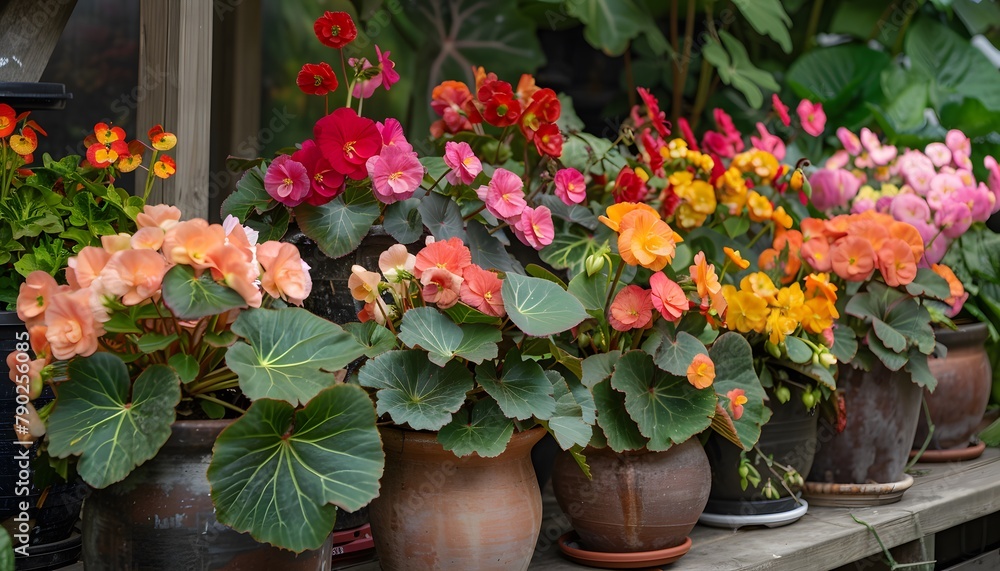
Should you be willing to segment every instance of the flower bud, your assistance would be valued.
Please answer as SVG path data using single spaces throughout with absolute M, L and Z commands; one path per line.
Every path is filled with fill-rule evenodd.
M 770 341 L 765 341 L 765 347 L 769 354 L 776 358 L 781 358 L 781 352 L 778 346 Z
M 791 396 L 790 390 L 786 387 L 780 384 L 774 391 L 776 397 L 781 404 L 787 403 L 790 400 Z
M 816 399 L 812 392 L 805 392 L 802 397 L 802 401 L 806 408 L 811 410 L 816 404 Z
M 601 271 L 605 263 L 605 259 L 603 255 L 599 255 L 597 252 L 587 257 L 585 261 L 585 267 L 588 276 L 593 276 Z

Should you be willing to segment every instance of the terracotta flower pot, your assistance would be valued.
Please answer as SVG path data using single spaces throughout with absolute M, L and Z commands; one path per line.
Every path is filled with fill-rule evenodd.
M 840 434 L 826 419 L 821 419 L 817 436 L 817 452 L 808 481 L 848 484 L 883 483 L 899 482 L 902 478 L 921 409 L 921 388 L 911 381 L 911 375 L 903 370 L 892 372 L 879 363 L 869 373 L 840 363 L 837 382 L 838 390 L 843 392 L 846 408 L 846 427 Z
M 386 458 L 386 467 L 381 483 L 380 495 L 369 507 L 373 536 L 382 571 L 458 570 L 527 570 L 541 526 L 542 510 L 541 496 L 530 458 L 531 447 L 546 433 L 542 427 L 514 434 L 505 451 L 496 458 L 482 458 L 474 454 L 461 458 L 442 448 L 434 435 L 382 426 L 381 431 Z
M 697 439 L 691 439 L 664 452 L 634 451 L 619 454 L 608 448 L 599 449 L 589 448 L 584 452 L 594 477 L 589 480 L 569 454 L 565 452 L 557 458 L 553 474 L 553 485 L 557 501 L 578 534 L 583 547 L 590 551 L 613 552 L 644 552 L 660 550 L 681 545 L 694 526 L 705 507 L 711 486 L 711 471 L 705 451 Z
M 989 357 L 985 348 L 988 332 L 987 326 L 982 323 L 960 325 L 958 330 L 940 329 L 936 331 L 936 339 L 947 347 L 947 357 L 929 359 L 929 367 L 938 382 L 934 393 L 925 391 L 924 395 L 935 428 L 928 446 L 928 450 L 941 450 L 967 447 L 982 418 L 989 400 L 992 386 L 992 372 Z M 912 447 L 918 449 L 922 447 L 926 439 L 928 431 L 925 415 L 921 413 Z
M 86 500 L 83 512 L 83 561 L 87 571 L 140 569 L 147 570 L 254 570 L 258 569 L 311 570 L 329 569 L 332 543 L 330 539 L 319 549 L 298 554 L 256 541 L 217 522 L 211 497 L 207 471 L 216 437 L 231 421 L 178 421 L 173 424 L 171 437 L 154 458 L 141 465 L 123 481 L 101 490 L 94 490 Z

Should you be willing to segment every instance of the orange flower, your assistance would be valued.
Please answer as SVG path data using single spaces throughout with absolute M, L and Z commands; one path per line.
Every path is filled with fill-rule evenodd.
M 207 255 L 217 248 L 223 246 L 226 238 L 225 231 L 221 225 L 216 224 L 210 225 L 204 219 L 194 219 L 189 221 L 179 222 L 166 233 L 162 247 L 163 254 L 169 262 L 193 266 L 197 270 L 204 270 L 212 265 Z
M 269 241 L 257 246 L 257 259 L 264 271 L 260 278 L 262 289 L 274 298 L 280 298 L 292 304 L 301 306 L 305 298 L 310 294 L 312 285 L 309 267 L 301 258 L 298 250 L 294 244 L 273 241 Z
M 29 274 L 24 283 L 20 285 L 19 293 L 16 303 L 18 318 L 30 325 L 38 322 L 42 319 L 54 296 L 61 291 L 65 290 L 65 287 L 60 287 L 52 276 L 46 272 L 39 270 L 35 270 Z
M 913 253 L 914 260 L 919 262 L 922 258 L 924 253 L 924 245 L 922 237 L 917 229 L 911 224 L 899 221 L 893 221 L 888 227 L 888 231 L 890 236 L 904 241 L 909 245 Z
M 837 286 L 830 282 L 828 273 L 813 273 L 806 276 L 805 281 L 805 295 L 808 300 L 817 297 L 822 297 L 832 304 L 836 302 L 837 298 Z
M 748 400 L 743 389 L 734 389 L 727 392 L 726 397 L 729 401 L 733 420 L 738 420 L 742 417 L 744 410 L 744 406 L 748 401 Z
M 169 151 L 177 144 L 177 137 L 172 133 L 164 131 L 162 125 L 158 124 L 149 130 L 148 133 L 153 148 L 159 151 Z
M 748 268 L 751 262 L 743 258 L 738 250 L 734 250 L 729 247 L 724 247 L 723 250 L 725 254 L 736 266 L 742 270 Z
M 608 207 L 606 212 L 607 216 L 598 216 L 599 220 L 615 232 L 619 232 L 621 221 L 625 215 L 637 209 L 646 210 L 659 217 L 659 213 L 656 210 L 644 203 L 622 202 Z
M 801 260 L 797 252 L 793 253 L 789 252 L 786 262 L 782 272 L 781 280 L 784 285 L 794 281 L 801 266 Z M 780 251 L 773 248 L 769 248 L 762 251 L 758 259 L 758 266 L 764 270 L 773 270 L 777 268 L 781 253 Z
M 136 219 L 137 227 L 141 229 L 146 227 L 155 226 L 167 231 L 177 224 L 181 217 L 181 212 L 177 207 L 164 204 L 158 205 L 145 205 L 142 213 L 137 214 Z
M 424 272 L 434 268 L 443 269 L 461 278 L 465 268 L 471 265 L 471 252 L 458 237 L 453 237 L 446 240 L 440 240 L 429 243 L 416 255 L 413 273 L 415 277 L 422 278 Z
M 847 235 L 849 230 L 851 219 L 850 215 L 838 215 L 824 222 L 825 233 L 829 239 L 834 240 Z
M 176 173 L 176 164 L 173 158 L 168 155 L 161 155 L 153 166 L 153 171 L 156 176 L 162 179 L 166 179 Z
M 781 205 L 772 212 L 771 220 L 784 229 L 791 229 L 794 223 L 792 218 Z
M 60 360 L 67 360 L 77 355 L 89 356 L 97 350 L 99 337 L 104 334 L 103 326 L 95 320 L 90 303 L 91 292 L 86 288 L 73 292 L 63 292 L 53 297 L 45 314 L 46 336 L 54 357 Z
M 9 142 L 10 147 L 16 153 L 23 156 L 29 155 L 37 149 L 38 143 L 37 135 L 34 130 L 29 127 L 24 127 L 20 133 L 11 135 Z
M 944 301 L 949 305 L 954 305 L 954 303 L 965 295 L 965 288 L 961 282 L 954 273 L 949 266 L 942 264 L 933 264 L 930 269 L 948 282 L 950 296 Z
M 829 245 L 825 238 L 812 238 L 804 243 L 800 252 L 802 257 L 814 270 L 822 272 L 827 272 L 831 270 L 831 265 L 829 255 Z
M 868 241 L 876 252 L 880 250 L 883 244 L 889 237 L 888 224 L 883 224 L 873 219 L 862 218 L 858 217 L 850 224 L 849 230 L 850 236 L 857 236 L 863 238 Z
M 704 389 L 710 387 L 713 383 L 716 375 L 714 363 L 708 355 L 703 354 L 696 355 L 687 369 L 686 374 L 688 380 L 692 385 L 698 389 Z
M 864 238 L 852 235 L 848 235 L 836 241 L 830 249 L 831 266 L 834 272 L 843 279 L 850 281 L 863 281 L 867 280 L 876 266 L 876 254 L 870 242 Z
M 103 268 L 100 275 L 103 292 L 120 297 L 123 304 L 127 306 L 137 305 L 150 298 L 159 292 L 163 276 L 167 268 L 163 256 L 158 252 L 146 249 L 134 250 L 129 249 L 115 253 Z
M 894 287 L 911 283 L 915 277 L 917 272 L 916 260 L 914 259 L 912 250 L 907 242 L 894 238 L 888 238 L 883 242 L 881 247 L 878 251 L 878 261 L 879 269 L 887 285 Z
M 621 233 L 618 239 L 619 252 L 623 260 L 630 265 L 640 265 L 655 272 L 661 270 L 672 261 L 676 251 L 676 245 L 681 239 L 655 212 L 643 209 L 636 209 L 622 217 L 620 225 Z
M 131 172 L 135 170 L 141 165 L 145 148 L 143 144 L 136 139 L 128 143 L 127 148 L 128 153 L 121 156 L 116 164 L 119 171 L 123 173 Z
M 0 103 L 0 138 L 6 137 L 12 133 L 16 126 L 16 113 L 12 107 L 4 103 Z
M 804 241 L 806 241 L 819 238 L 826 239 L 826 228 L 825 221 L 821 219 L 810 218 L 803 219 L 800 226 Z
M 635 285 L 628 285 L 617 294 L 611 304 L 608 316 L 609 323 L 616 331 L 626 331 L 645 328 L 651 323 L 653 305 L 649 291 Z
M 833 320 L 839 318 L 839 314 L 832 302 L 823 297 L 814 297 L 806 301 L 803 305 L 802 318 L 801 322 L 804 329 L 809 332 L 815 334 L 819 334 L 833 325 Z

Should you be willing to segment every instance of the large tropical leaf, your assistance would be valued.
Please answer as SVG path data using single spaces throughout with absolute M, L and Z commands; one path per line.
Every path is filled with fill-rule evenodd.
M 513 421 L 505 416 L 496 401 L 490 398 L 484 398 L 473 405 L 467 404 L 455 414 L 453 420 L 439 431 L 438 440 L 444 448 L 461 457 L 474 453 L 482 457 L 496 457 L 504 451 L 513 433 L 514 427 Z
M 247 307 L 244 298 L 234 290 L 213 280 L 209 271 L 195 277 L 194 268 L 179 263 L 167 271 L 162 280 L 162 289 L 163 301 L 179 320 L 194 320 L 211 315 L 222 314 L 232 309 Z
M 605 379 L 592 387 L 597 413 L 597 423 L 601 428 L 606 439 L 609 447 L 618 452 L 642 449 L 646 444 L 646 440 L 640 432 L 638 427 L 626 408 L 626 395 L 612 388 L 610 379 Z
M 407 425 L 416 430 L 439 430 L 452 420 L 452 415 L 461 408 L 466 399 L 466 393 L 474 387 L 472 375 L 466 367 L 457 361 L 450 361 L 442 368 L 430 362 L 426 352 L 418 350 L 394 350 L 382 354 L 366 363 L 359 371 L 358 380 L 362 386 L 377 389 L 377 411 L 379 415 L 388 414 L 396 425 Z
M 244 339 L 228 348 L 225 361 L 238 376 L 241 389 L 250 399 L 270 398 L 282 400 L 294 405 L 306 403 L 322 390 L 338 382 L 333 373 L 363 355 L 367 349 L 339 326 L 299 308 L 257 309 L 242 312 L 232 326 L 232 331 Z
M 522 360 L 519 352 L 512 350 L 505 356 L 502 373 L 498 373 L 496 367 L 488 362 L 476 367 L 476 379 L 489 395 L 497 401 L 502 411 L 507 417 L 525 420 L 534 416 L 540 419 L 547 419 L 555 412 L 556 405 L 553 395 L 553 386 L 539 364 L 532 360 Z
M 535 336 L 548 336 L 568 330 L 588 317 L 583 305 L 574 296 L 555 284 L 547 280 L 515 274 L 508 274 L 504 280 L 501 290 L 505 309 L 509 317 L 525 334 Z
M 163 365 L 149 366 L 137 377 L 133 387 L 126 364 L 119 358 L 107 353 L 97 353 L 89 357 L 73 359 L 68 368 L 68 380 L 60 384 L 57 404 L 47 422 L 48 452 L 58 459 L 78 454 L 77 471 L 86 482 L 96 488 L 102 488 L 122 480 L 137 466 L 154 457 L 170 435 L 176 407 L 180 400 L 180 380 L 172 369 Z
M 991 111 L 1000 111 L 1000 76 L 995 65 L 981 52 L 947 26 L 928 18 L 918 18 L 906 35 L 905 50 L 910 59 L 913 68 L 931 78 L 930 97 L 936 108 L 940 110 L 946 102 L 969 98 L 979 100 L 985 109 Z
M 788 70 L 787 79 L 788 83 L 799 97 L 822 103 L 827 114 L 843 112 L 849 105 L 856 105 L 855 98 L 869 87 L 878 87 L 881 72 L 888 67 L 890 60 L 886 54 L 858 44 L 849 44 L 816 49 L 806 53 L 796 60 Z
M 656 55 L 663 55 L 669 48 L 666 40 L 657 27 L 650 11 L 644 2 L 633 0 L 566 0 L 565 5 L 568 14 L 577 18 L 585 25 L 584 36 L 593 47 L 613 56 L 620 55 L 627 49 L 631 41 L 644 32 L 651 47 Z
M 771 411 L 764 405 L 765 393 L 754 369 L 752 348 L 742 335 L 734 332 L 728 332 L 719 337 L 713 344 L 709 354 L 715 366 L 716 377 L 713 386 L 719 397 L 721 407 L 735 427 L 740 446 L 745 450 L 750 450 L 760 437 L 761 428 L 771 416 Z M 735 389 L 741 389 L 748 400 L 743 406 L 742 415 L 737 419 L 733 418 L 728 403 L 728 394 Z
M 482 324 L 457 325 L 448 317 L 436 309 L 428 307 L 410 309 L 404 314 L 399 333 L 399 339 L 410 348 L 422 348 L 428 352 L 428 358 L 435 364 L 442 367 L 455 357 L 460 357 L 476 363 L 495 358 L 498 353 L 497 343 L 502 339 L 501 331 L 494 326 Z
M 713 39 L 706 44 L 703 50 L 703 57 L 717 69 L 722 80 L 742 93 L 751 107 L 760 108 L 763 103 L 763 95 L 761 88 L 774 92 L 780 91 L 780 87 L 771 74 L 755 66 L 742 43 L 737 39 L 727 32 L 720 30 L 719 34 L 722 44 Z
M 346 192 L 323 206 L 301 205 L 295 208 L 295 217 L 301 231 L 315 242 L 323 253 L 332 258 L 339 258 L 357 249 L 361 242 L 380 213 L 379 205 L 370 189 L 360 186 L 348 186 Z
M 299 412 L 283 401 L 264 399 L 252 404 L 245 415 L 224 430 L 217 440 L 208 473 L 217 520 L 256 539 L 298 552 L 320 548 L 333 529 L 337 506 L 347 511 L 358 510 L 377 496 L 384 465 L 384 457 L 370 399 L 361 387 L 343 384 L 323 390 Z

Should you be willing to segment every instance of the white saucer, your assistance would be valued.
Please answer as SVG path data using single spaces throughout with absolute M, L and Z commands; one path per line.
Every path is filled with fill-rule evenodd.
M 710 526 L 737 529 L 746 526 L 764 526 L 771 528 L 787 525 L 795 522 L 805 515 L 809 506 L 805 500 L 800 500 L 801 505 L 789 511 L 769 514 L 751 515 L 730 515 L 703 513 L 699 519 L 699 523 Z

